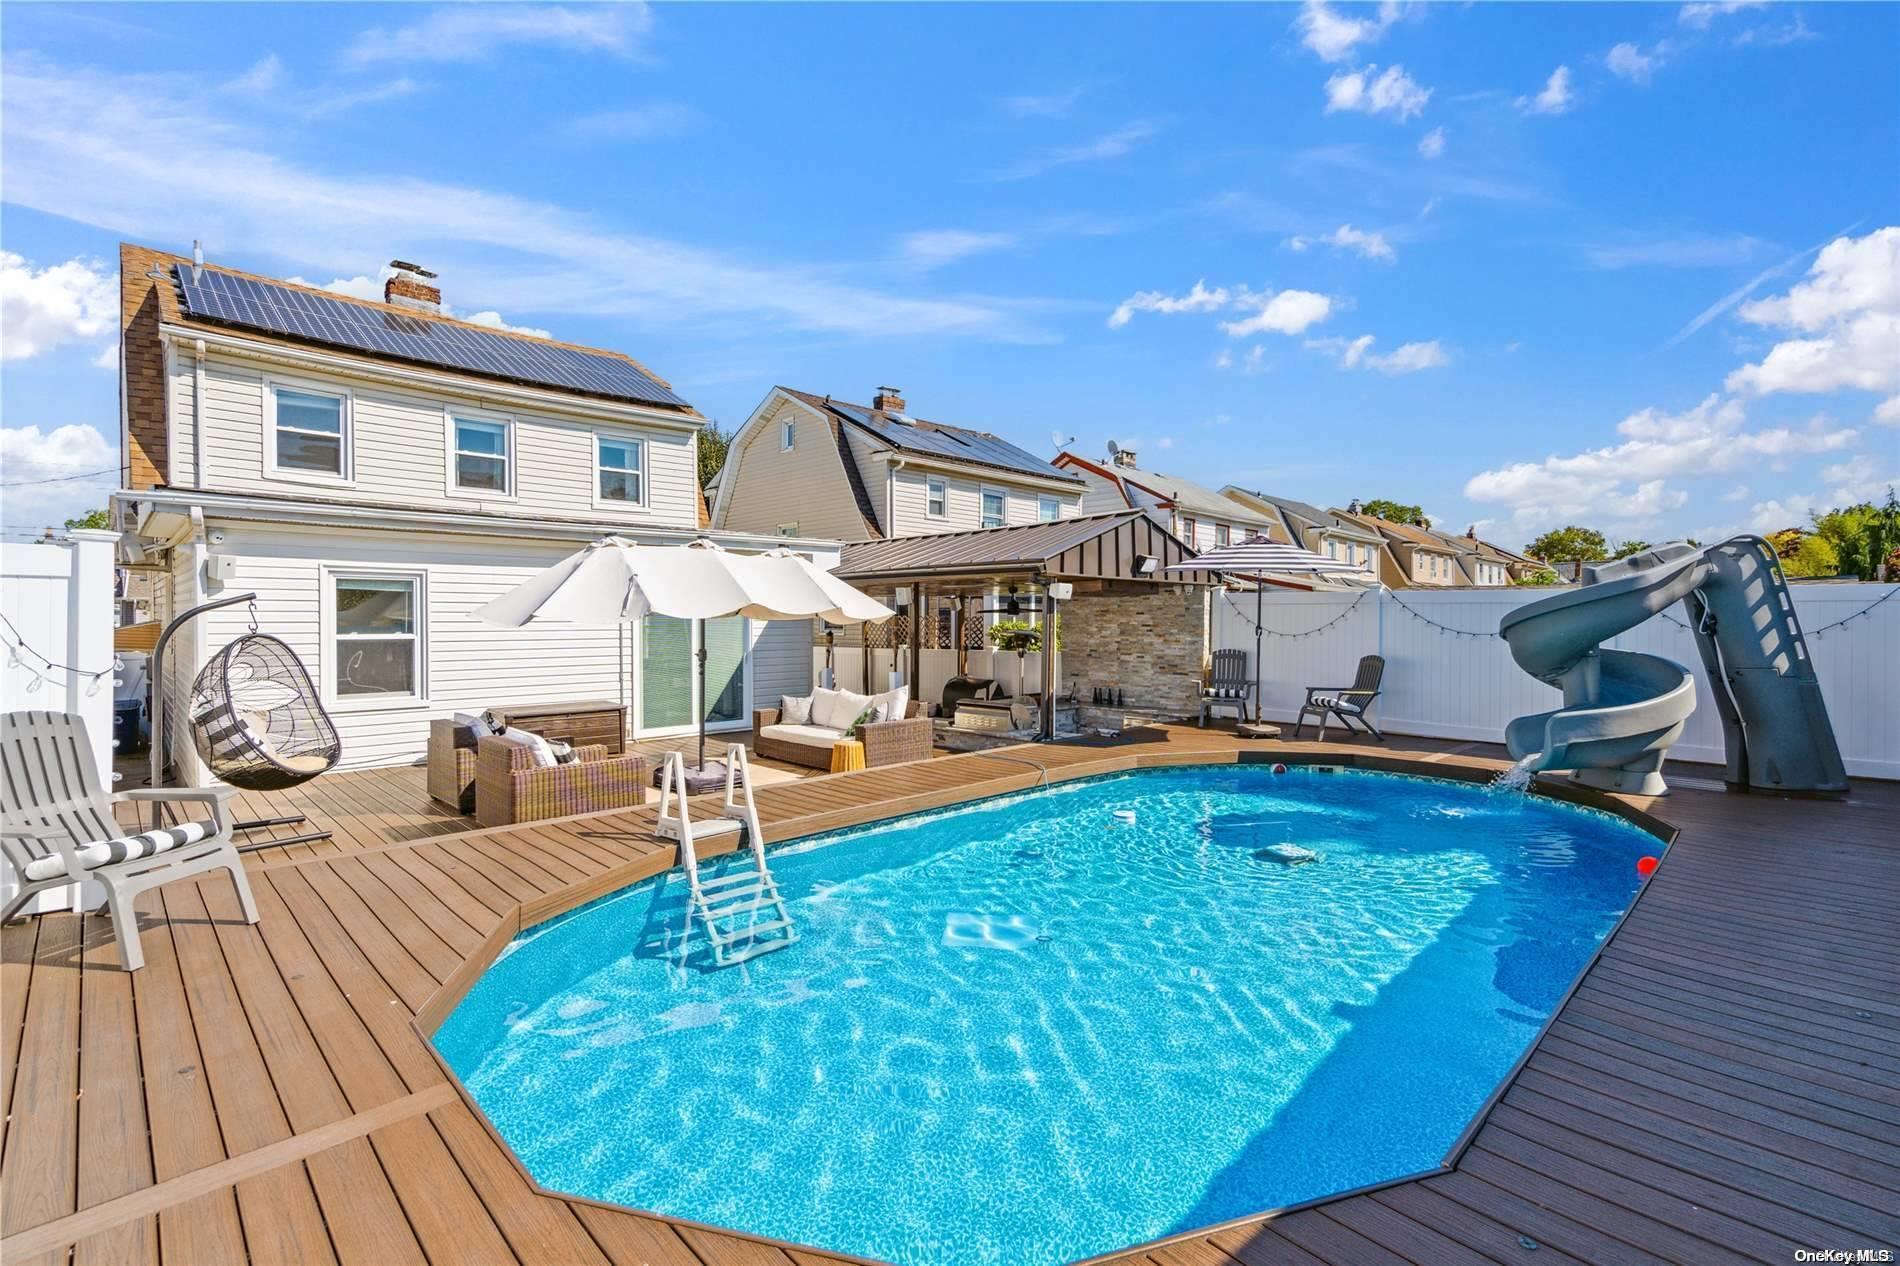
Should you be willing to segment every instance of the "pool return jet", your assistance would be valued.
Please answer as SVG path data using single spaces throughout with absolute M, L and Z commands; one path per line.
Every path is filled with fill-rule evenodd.
M 1743 534 L 1708 548 L 1679 542 L 1585 569 L 1580 585 L 1518 608 L 1501 619 L 1500 632 L 1520 668 L 1564 693 L 1561 708 L 1517 718 L 1506 729 L 1506 742 L 1521 778 L 1545 769 L 1569 769 L 1575 782 L 1642 796 L 1667 793 L 1659 768 L 1696 706 L 1696 685 L 1690 670 L 1664 657 L 1599 646 L 1681 601 L 1724 727 L 1728 790 L 1844 796 L 1849 785 L 1819 684 L 1775 551 L 1761 537 Z
M 707 689 L 704 620 L 737 616 L 760 621 L 822 619 L 833 625 L 858 624 L 891 618 L 895 612 L 822 569 L 807 558 L 782 547 L 759 554 L 732 553 L 705 537 L 683 546 L 648 546 L 622 537 L 605 537 L 533 576 L 474 612 L 478 619 L 505 627 L 600 626 L 642 622 L 650 614 L 697 621 L 699 763 L 688 766 L 681 751 L 668 753 L 662 765 L 658 836 L 675 841 L 690 888 L 684 938 L 696 917 L 706 927 L 718 965 L 732 964 L 793 942 L 790 919 L 768 869 L 744 745 L 729 745 L 725 762 L 706 763 L 706 712 L 713 696 Z M 728 875 L 703 878 L 697 850 L 703 840 L 743 831 L 749 835 L 749 864 Z M 691 820 L 689 796 L 715 791 L 723 784 L 724 804 L 717 816 L 698 824 Z

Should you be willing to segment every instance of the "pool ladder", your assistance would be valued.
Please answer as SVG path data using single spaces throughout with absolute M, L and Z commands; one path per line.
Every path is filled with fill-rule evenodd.
M 665 756 L 656 830 L 661 837 L 677 841 L 681 865 L 690 884 L 684 936 L 689 936 L 695 918 L 705 930 L 717 965 L 733 965 L 794 943 L 798 935 L 765 860 L 764 842 L 754 802 L 747 752 L 742 744 L 732 744 L 727 749 L 724 801 L 718 816 L 695 823 L 690 815 L 682 753 L 675 751 Z M 749 849 L 738 869 L 708 878 L 701 875 L 697 850 L 699 841 L 742 831 L 748 836 Z

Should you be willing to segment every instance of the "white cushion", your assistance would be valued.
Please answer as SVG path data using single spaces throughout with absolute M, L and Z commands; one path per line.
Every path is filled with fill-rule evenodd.
M 214 833 L 214 825 L 208 822 L 187 822 L 179 826 L 151 831 L 139 835 L 83 844 L 77 851 L 78 861 L 87 869 L 143 858 L 200 841 Z M 21 873 L 28 882 L 59 878 L 67 873 L 63 860 L 56 852 L 29 861 Z
M 842 730 L 813 725 L 776 724 L 763 727 L 759 732 L 760 738 L 816 747 L 829 748 L 843 738 Z
M 1336 709 L 1343 712 L 1358 714 L 1363 710 L 1363 705 L 1354 701 L 1335 696 L 1325 695 L 1314 696 L 1312 701 L 1315 705 Z
M 560 763 L 552 744 L 542 736 L 535 733 L 517 728 L 511 728 L 507 733 L 507 737 L 517 741 L 529 749 L 537 767 L 553 767 Z
M 478 738 L 493 735 L 495 731 L 484 717 L 466 713 L 458 712 L 453 714 L 452 720 L 456 726 L 468 728 L 474 737 Z
M 815 695 L 809 724 L 840 731 L 847 729 L 871 702 L 871 696 L 840 690 L 817 690 Z
M 809 724 L 814 701 L 812 696 L 782 696 L 780 700 L 780 721 L 785 724 L 794 725 Z
M 873 703 L 877 709 L 873 721 L 885 721 L 903 719 L 909 703 L 910 685 L 907 683 L 891 690 L 873 696 Z

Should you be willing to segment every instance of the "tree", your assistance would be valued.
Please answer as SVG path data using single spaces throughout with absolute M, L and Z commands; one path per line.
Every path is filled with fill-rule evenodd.
M 99 508 L 79 517 L 66 519 L 64 525 L 68 529 L 92 529 L 105 530 L 111 527 L 109 509 Z
M 1519 586 L 1532 587 L 1540 587 L 1556 585 L 1561 583 L 1562 579 L 1554 569 L 1546 567 L 1526 574 L 1514 583 Z
M 1420 506 L 1400 503 L 1389 499 L 1377 498 L 1364 501 L 1361 505 L 1361 513 L 1390 522 L 1430 528 L 1431 523 Z
M 1840 574 L 1840 560 L 1835 547 L 1827 538 L 1817 533 L 1802 534 L 1791 550 L 1781 554 L 1782 567 L 1785 575 L 1793 577 L 1830 577 Z
M 700 487 L 705 489 L 718 474 L 725 464 L 733 434 L 729 431 L 722 431 L 716 421 L 709 421 L 702 429 L 698 437 L 698 472 Z
M 1650 550 L 1652 546 L 1649 542 L 1637 539 L 1618 542 L 1614 547 L 1613 554 L 1614 559 L 1621 559 Z
M 1878 507 L 1866 502 L 1812 515 L 1814 533 L 1828 541 L 1834 548 L 1842 571 L 1854 574 L 1864 581 L 1881 579 L 1894 565 L 1893 555 L 1900 546 L 1900 504 L 1890 486 L 1885 504 Z
M 1610 556 L 1607 540 L 1601 532 L 1576 525 L 1568 525 L 1562 528 L 1549 531 L 1527 545 L 1524 552 L 1543 562 L 1580 564 L 1607 560 Z

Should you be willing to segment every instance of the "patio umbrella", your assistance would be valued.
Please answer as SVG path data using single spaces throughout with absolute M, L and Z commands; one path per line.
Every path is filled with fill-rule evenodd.
M 856 624 L 890 618 L 895 612 L 785 547 L 759 554 L 735 554 L 704 538 L 682 546 L 648 546 L 621 537 L 606 537 L 544 570 L 475 611 L 475 617 L 497 626 L 518 627 L 540 624 L 608 625 L 641 620 L 651 613 L 699 623 L 699 769 L 705 769 L 706 619 L 736 616 L 762 620 L 821 618 L 832 624 Z
M 1380 582 L 1364 568 L 1293 546 L 1256 538 L 1209 551 L 1163 569 L 1170 571 L 1214 571 L 1251 579 L 1256 583 L 1254 723 L 1260 722 L 1265 577 L 1274 576 L 1324 577 L 1349 582 L 1376 586 Z

